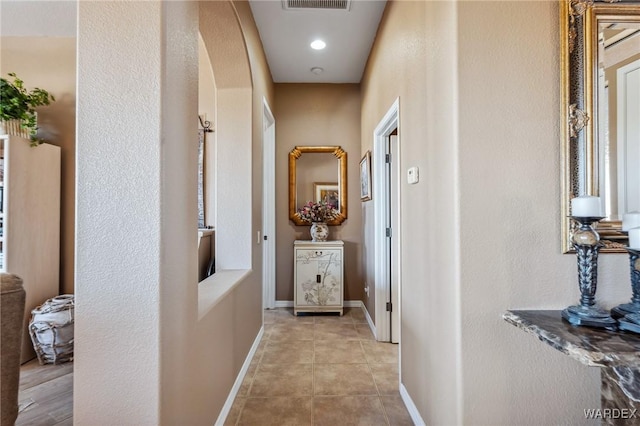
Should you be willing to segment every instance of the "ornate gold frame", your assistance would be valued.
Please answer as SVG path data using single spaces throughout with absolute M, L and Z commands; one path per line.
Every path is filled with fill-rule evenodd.
M 573 225 L 569 219 L 571 198 L 581 195 L 599 195 L 596 146 L 597 124 L 597 90 L 594 90 L 594 83 L 597 72 L 597 21 L 599 17 L 612 17 L 624 15 L 640 15 L 640 1 L 600 0 L 560 0 L 561 72 L 562 159 L 563 165 L 562 206 L 562 249 L 564 253 L 572 252 L 570 237 Z M 604 245 L 600 252 L 619 253 L 626 253 L 625 244 L 627 237 L 621 231 L 621 221 L 601 221 L 596 228 Z
M 310 225 L 299 217 L 296 206 L 296 163 L 298 158 L 305 153 L 332 153 L 339 161 L 339 171 L 340 169 L 339 183 L 340 199 L 339 214 L 335 219 L 327 223 L 329 225 L 340 225 L 347 217 L 347 153 L 339 146 L 295 146 L 289 154 L 289 218 L 297 225 Z

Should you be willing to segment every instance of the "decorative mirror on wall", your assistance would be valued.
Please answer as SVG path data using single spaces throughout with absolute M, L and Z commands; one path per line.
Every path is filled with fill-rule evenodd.
M 310 225 L 301 219 L 297 212 L 304 204 L 310 201 L 325 201 L 334 205 L 340 214 L 327 225 L 340 225 L 347 217 L 347 153 L 339 146 L 296 146 L 289 154 L 289 217 L 297 225 Z
M 597 230 L 605 246 L 600 252 L 626 252 L 627 235 L 621 231 L 623 214 L 633 211 L 640 211 L 640 1 L 592 0 L 562 0 L 561 5 L 561 44 L 563 150 L 564 176 L 562 199 L 562 230 L 563 249 L 565 253 L 571 251 L 570 238 L 572 224 L 569 218 L 571 198 L 581 195 L 594 195 L 600 197 L 605 218 L 598 223 Z

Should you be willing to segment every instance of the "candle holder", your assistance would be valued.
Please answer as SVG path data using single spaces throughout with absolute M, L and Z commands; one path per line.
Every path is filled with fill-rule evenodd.
M 581 293 L 580 304 L 567 307 L 562 312 L 562 317 L 572 325 L 603 328 L 613 331 L 617 330 L 617 322 L 610 316 L 609 312 L 597 307 L 595 301 L 595 296 L 597 288 L 597 256 L 602 245 L 599 236 L 591 224 L 599 221 L 603 217 L 583 217 L 571 216 L 571 219 L 578 223 L 578 227 L 571 236 L 571 243 L 577 253 L 577 258 L 579 289 Z
M 621 304 L 612 309 L 612 316 L 619 318 L 619 329 L 624 330 L 631 331 L 636 333 L 640 333 L 640 251 L 632 248 L 626 248 L 629 253 L 630 269 L 630 278 L 632 290 L 632 294 L 631 303 Z

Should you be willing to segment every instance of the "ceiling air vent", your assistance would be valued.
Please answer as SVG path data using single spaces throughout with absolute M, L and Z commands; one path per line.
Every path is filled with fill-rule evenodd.
M 282 0 L 282 5 L 285 10 L 314 9 L 349 10 L 350 6 L 351 0 Z

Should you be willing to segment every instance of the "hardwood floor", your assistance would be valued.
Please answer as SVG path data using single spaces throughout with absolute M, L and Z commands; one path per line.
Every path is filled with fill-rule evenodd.
M 19 407 L 20 411 L 15 426 L 29 425 L 36 426 L 73 425 L 73 362 L 56 365 L 39 365 L 37 358 L 21 366 L 20 376 Z

